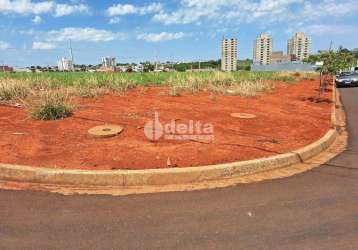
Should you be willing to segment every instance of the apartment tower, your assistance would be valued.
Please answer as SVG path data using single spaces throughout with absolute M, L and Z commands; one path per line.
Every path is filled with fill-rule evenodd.
M 236 71 L 237 69 L 237 47 L 238 43 L 237 39 L 222 39 L 221 55 L 222 53 L 221 70 L 224 71 Z
M 65 58 L 60 58 L 62 59 L 58 60 L 58 70 L 61 71 L 74 71 L 74 68 L 73 61 Z
M 102 67 L 107 68 L 112 68 L 116 67 L 116 58 L 112 57 L 103 57 L 102 60 Z
M 253 59 L 255 64 L 267 65 L 271 63 L 271 57 L 273 46 L 273 41 L 270 35 L 266 33 L 261 33 L 254 42 L 254 44 Z
M 291 58 L 291 61 L 302 61 L 307 58 L 309 57 L 310 53 L 311 43 L 311 39 L 308 37 L 302 32 L 297 32 L 292 38 L 288 40 L 287 53 Z

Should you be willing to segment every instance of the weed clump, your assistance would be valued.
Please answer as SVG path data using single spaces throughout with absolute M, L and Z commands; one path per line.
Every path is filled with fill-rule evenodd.
M 68 93 L 64 92 L 56 91 L 42 91 L 39 95 L 30 105 L 30 114 L 33 119 L 42 120 L 56 120 L 65 118 L 71 115 L 74 109 L 74 105 L 72 104 L 71 99 Z
M 18 99 L 21 100 L 25 98 L 29 95 L 29 91 L 30 89 L 25 83 L 18 80 L 3 78 L 5 79 L 0 79 L 0 102 L 6 102 L 13 101 Z

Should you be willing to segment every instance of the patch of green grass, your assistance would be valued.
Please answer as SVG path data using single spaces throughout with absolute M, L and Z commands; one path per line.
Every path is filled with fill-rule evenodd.
M 282 75 L 277 72 L 261 72 L 239 71 L 237 72 L 185 72 L 135 73 L 107 73 L 99 72 L 95 73 L 81 72 L 67 72 L 21 73 L 0 73 L 0 79 L 4 78 L 15 79 L 28 82 L 31 87 L 38 88 L 42 88 L 44 87 L 53 89 L 65 87 L 82 87 L 86 86 L 109 87 L 113 86 L 113 83 L 121 83 L 126 82 L 136 86 L 140 85 L 144 86 L 151 85 L 167 85 L 175 79 L 182 81 L 187 79 L 191 80 L 195 79 L 199 79 L 202 81 L 210 81 L 214 80 L 223 81 L 234 81 L 238 82 L 243 81 L 271 80 L 284 81 L 289 81 L 293 79 L 292 76 Z

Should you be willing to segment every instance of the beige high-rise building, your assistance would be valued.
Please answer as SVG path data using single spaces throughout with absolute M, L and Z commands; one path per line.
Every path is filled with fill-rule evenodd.
M 267 65 L 271 63 L 271 57 L 273 45 L 273 41 L 270 35 L 266 33 L 261 33 L 254 42 L 254 46 L 253 57 L 254 63 L 257 64 Z
M 221 69 L 223 71 L 236 71 L 237 69 L 237 47 L 238 43 L 237 39 L 224 39 L 222 40 L 221 53 L 222 54 Z
M 307 37 L 303 32 L 297 32 L 292 38 L 288 40 L 287 53 L 291 58 L 291 61 L 301 61 L 309 57 L 310 53 L 311 45 L 311 38 Z

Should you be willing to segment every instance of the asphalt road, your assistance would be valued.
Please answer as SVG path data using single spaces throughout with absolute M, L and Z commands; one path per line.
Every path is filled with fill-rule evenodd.
M 178 249 L 358 249 L 358 88 L 341 90 L 349 122 L 350 141 L 348 150 L 337 157 L 323 167 L 288 178 L 215 190 L 174 193 L 139 195 L 123 197 L 99 196 L 65 196 L 40 192 L 12 191 L 0 191 L 0 249 Z

